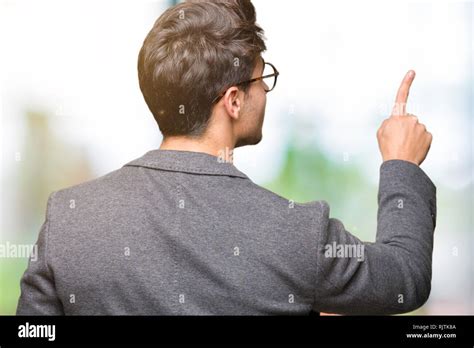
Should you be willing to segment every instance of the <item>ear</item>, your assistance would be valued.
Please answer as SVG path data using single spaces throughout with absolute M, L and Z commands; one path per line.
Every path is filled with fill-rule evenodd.
M 228 89 L 222 99 L 222 101 L 224 105 L 226 111 L 229 116 L 236 120 L 239 118 L 239 115 L 241 107 L 241 97 L 242 99 L 241 93 L 242 93 L 237 87 L 233 86 Z

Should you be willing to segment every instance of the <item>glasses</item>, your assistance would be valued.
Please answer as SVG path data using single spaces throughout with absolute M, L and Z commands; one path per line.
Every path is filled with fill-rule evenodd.
M 237 83 L 232 86 L 240 86 L 246 84 L 248 84 L 265 79 L 267 79 L 268 83 L 269 84 L 265 83 L 264 89 L 267 93 L 271 91 L 275 88 L 279 74 L 280 74 L 273 64 L 266 62 L 262 59 L 264 67 L 263 75 L 259 77 L 244 81 Z M 213 104 L 217 103 L 225 94 L 225 90 L 213 100 L 212 103 Z M 230 88 L 229 86 L 226 90 Z

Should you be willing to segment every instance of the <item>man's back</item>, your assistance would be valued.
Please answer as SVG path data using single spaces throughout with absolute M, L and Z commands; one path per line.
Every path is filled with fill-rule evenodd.
M 164 150 L 155 150 L 117 170 L 93 181 L 53 193 L 48 202 L 47 216 L 38 240 L 38 261 L 31 260 L 22 280 L 18 314 L 63 314 L 218 315 L 307 314 L 312 310 L 348 313 L 397 313 L 413 309 L 425 302 L 430 292 L 432 237 L 436 216 L 435 187 L 419 167 L 404 161 L 388 161 L 382 165 L 379 198 L 379 219 L 377 243 L 363 243 L 346 231 L 339 220 L 329 218 L 329 207 L 323 200 L 298 205 L 256 185 L 230 163 L 220 163 L 216 157 L 204 153 Z M 359 246 L 364 255 L 329 255 L 328 248 L 339 245 Z M 404 197 L 407 210 L 397 212 L 396 199 Z

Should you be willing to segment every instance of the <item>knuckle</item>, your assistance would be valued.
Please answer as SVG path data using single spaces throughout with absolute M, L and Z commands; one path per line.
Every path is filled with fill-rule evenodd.
M 418 123 L 419 121 L 418 117 L 417 116 L 412 114 L 408 114 L 408 115 L 413 122 Z

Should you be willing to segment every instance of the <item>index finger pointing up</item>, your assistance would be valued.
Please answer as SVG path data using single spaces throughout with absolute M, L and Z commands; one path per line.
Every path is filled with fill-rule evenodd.
M 411 70 L 409 71 L 408 71 L 403 80 L 399 88 L 396 98 L 396 103 L 406 103 L 411 85 L 415 77 L 415 71 Z

